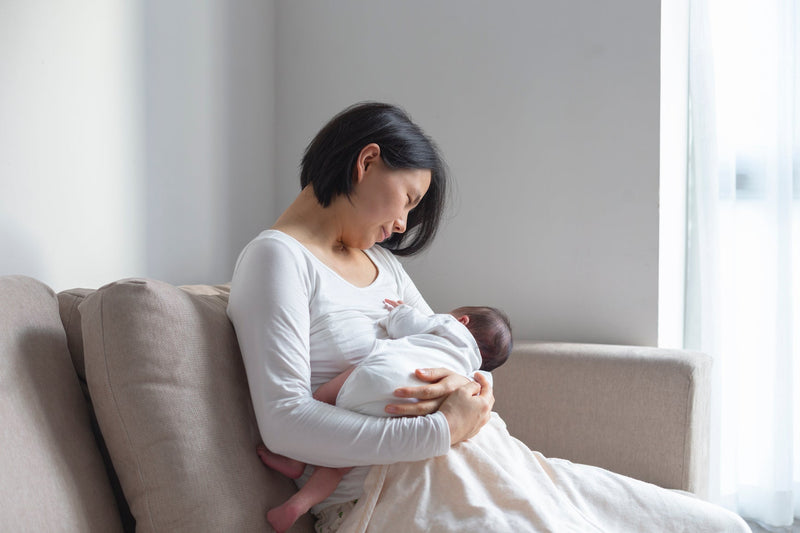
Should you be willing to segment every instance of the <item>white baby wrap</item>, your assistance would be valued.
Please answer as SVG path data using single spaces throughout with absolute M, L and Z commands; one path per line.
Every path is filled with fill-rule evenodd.
M 467 328 L 450 315 L 440 314 L 427 316 L 406 304 L 393 309 L 380 323 L 386 330 L 388 338 L 376 340 L 375 348 L 363 362 L 358 365 L 342 386 L 336 401 L 336 406 L 374 416 L 387 416 L 384 409 L 387 404 L 408 401 L 394 396 L 393 391 L 399 387 L 425 384 L 414 375 L 415 369 L 444 367 L 469 377 L 481 366 L 481 359 L 477 344 Z

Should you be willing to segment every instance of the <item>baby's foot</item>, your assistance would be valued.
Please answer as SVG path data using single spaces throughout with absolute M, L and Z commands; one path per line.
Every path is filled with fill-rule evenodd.
M 290 501 L 278 507 L 272 509 L 267 512 L 267 519 L 270 524 L 277 533 L 283 533 L 291 527 L 303 513 L 293 507 Z
M 257 448 L 257 452 L 263 463 L 269 467 L 292 479 L 298 479 L 303 473 L 305 469 L 305 464 L 301 462 L 276 454 L 268 450 L 264 444 L 259 444 Z

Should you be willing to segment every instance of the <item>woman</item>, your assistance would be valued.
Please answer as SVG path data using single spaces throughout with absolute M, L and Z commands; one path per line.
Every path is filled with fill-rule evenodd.
M 360 361 L 383 331 L 376 323 L 386 314 L 384 299 L 401 300 L 427 314 L 433 314 L 394 255 L 412 255 L 429 244 L 437 229 L 446 192 L 446 172 L 435 146 L 402 110 L 384 104 L 370 103 L 353 106 L 333 118 L 310 143 L 302 161 L 300 195 L 272 226 L 246 246 L 239 258 L 232 282 L 228 313 L 236 328 L 262 439 L 270 451 L 307 463 L 335 467 L 354 467 L 329 499 L 312 509 L 318 516 L 317 531 L 334 531 L 341 525 L 349 531 L 656 531 L 731 532 L 749 531 L 743 521 L 731 513 L 691 497 L 593 467 L 543 457 L 510 436 L 498 416 L 490 414 L 494 401 L 491 384 L 480 373 L 469 379 L 441 369 L 421 369 L 417 375 L 430 385 L 398 389 L 397 396 L 420 400 L 386 407 L 391 414 L 423 416 L 380 418 L 353 413 L 314 400 L 311 391 Z
M 264 232 L 242 251 L 235 270 L 228 310 L 240 343 L 259 427 L 268 449 L 304 462 L 332 467 L 364 466 L 398 461 L 418 461 L 447 453 L 451 446 L 473 436 L 488 421 L 494 400 L 491 386 L 481 373 L 474 382 L 444 369 L 421 369 L 417 377 L 431 384 L 425 387 L 398 389 L 398 396 L 418 399 L 418 403 L 401 403 L 386 408 L 392 415 L 425 415 L 405 418 L 376 418 L 345 411 L 313 400 L 312 392 L 317 387 L 360 361 L 368 353 L 380 330 L 375 323 L 386 314 L 384 299 L 401 300 L 430 315 L 432 312 L 394 255 L 411 255 L 423 249 L 435 235 L 445 200 L 447 171 L 433 142 L 399 108 L 377 103 L 356 105 L 335 116 L 310 144 L 302 160 L 301 193 L 270 229 Z M 355 500 L 362 490 L 366 469 L 353 469 L 332 496 L 314 509 L 319 515 L 338 514 L 338 505 Z M 321 513 L 325 507 L 337 506 L 336 513 Z

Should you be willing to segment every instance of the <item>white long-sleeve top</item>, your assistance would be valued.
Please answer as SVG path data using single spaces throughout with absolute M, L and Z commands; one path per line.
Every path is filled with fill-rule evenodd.
M 316 465 L 339 467 L 415 461 L 446 454 L 450 446 L 449 426 L 441 412 L 419 417 L 377 418 L 349 411 L 314 400 L 311 391 L 368 356 L 376 340 L 385 337 L 385 330 L 377 324 L 388 312 L 383 303 L 384 298 L 401 300 L 427 314 L 433 313 L 392 253 L 377 246 L 365 251 L 378 270 L 377 278 L 367 287 L 357 287 L 342 278 L 293 238 L 277 230 L 266 230 L 245 247 L 236 263 L 227 311 L 238 337 L 260 433 L 266 446 L 274 452 Z
M 373 351 L 363 362 L 356 367 L 341 387 L 336 400 L 336 405 L 347 409 L 374 416 L 387 416 L 384 409 L 387 404 L 404 401 L 393 396 L 393 391 L 398 387 L 424 385 L 414 374 L 415 369 L 440 367 L 447 368 L 465 376 L 471 376 L 480 368 L 482 361 L 477 342 L 466 326 L 449 314 L 427 315 L 409 305 L 401 305 L 391 310 L 379 323 L 386 331 L 387 339 L 376 339 Z

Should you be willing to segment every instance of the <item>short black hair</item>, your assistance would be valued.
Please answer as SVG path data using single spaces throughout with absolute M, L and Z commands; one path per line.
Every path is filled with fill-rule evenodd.
M 353 188 L 357 159 L 363 148 L 372 142 L 380 146 L 380 157 L 389 169 L 426 169 L 431 171 L 431 182 L 428 190 L 418 205 L 408 214 L 406 233 L 395 233 L 380 244 L 396 255 L 405 256 L 412 255 L 424 249 L 432 240 L 439 226 L 445 204 L 448 178 L 446 165 L 436 145 L 409 116 L 404 110 L 394 105 L 376 102 L 362 102 L 349 107 L 332 118 L 317 134 L 306 149 L 302 159 L 300 178 L 302 189 L 311 183 L 316 197 L 322 207 L 327 207 L 336 196 L 343 195 L 349 198 Z

